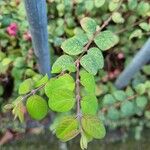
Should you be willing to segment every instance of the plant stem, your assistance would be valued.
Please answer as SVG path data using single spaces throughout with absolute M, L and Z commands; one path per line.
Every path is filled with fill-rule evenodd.
M 77 117 L 80 119 L 82 115 L 81 113 L 80 104 L 81 97 L 80 94 L 80 79 L 79 75 L 80 69 L 79 70 L 80 65 L 80 61 L 78 60 L 76 63 L 76 70 L 77 68 L 76 75 L 76 94 L 77 108 Z
M 34 89 L 27 94 L 22 97 L 22 101 L 26 100 L 29 96 L 33 95 L 41 89 L 44 88 L 45 84 L 44 84 L 39 87 L 35 89 Z

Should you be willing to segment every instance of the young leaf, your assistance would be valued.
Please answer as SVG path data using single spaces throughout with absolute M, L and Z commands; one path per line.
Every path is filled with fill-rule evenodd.
M 73 91 L 75 87 L 75 83 L 73 78 L 68 74 L 65 74 L 61 76 L 56 79 L 53 78 L 49 80 L 45 87 L 45 91 L 46 95 L 50 98 L 52 98 L 52 95 L 56 93 L 57 93 L 58 90 L 68 90 Z
M 96 75 L 96 74 L 98 70 L 103 68 L 104 64 L 104 60 L 103 56 L 101 52 L 98 48 L 92 47 L 94 48 L 90 48 L 88 51 L 88 53 L 81 58 L 80 62 L 84 69 L 88 71 L 90 73 L 94 75 Z
M 98 107 L 98 102 L 97 98 L 93 95 L 86 95 L 88 96 L 84 96 L 81 101 L 81 109 L 83 113 L 84 114 L 95 115 L 97 113 Z
M 147 22 L 143 22 L 138 25 L 142 28 L 140 29 L 143 29 L 144 31 L 148 31 L 146 32 L 150 31 L 150 24 L 146 23 Z
M 80 73 L 80 83 L 84 86 L 85 90 L 89 93 L 91 93 L 95 94 L 95 80 L 93 75 L 89 73 L 84 70 L 81 70 Z
M 85 132 L 86 133 L 92 136 L 93 138 L 100 139 L 104 138 L 104 137 L 106 133 L 105 127 L 104 126 L 102 122 L 95 116 L 89 115 L 85 115 L 84 117 L 83 115 L 81 122 L 83 129 Z
M 40 79 L 40 80 L 35 83 L 35 86 L 36 88 L 41 86 L 47 83 L 48 81 L 48 75 L 46 74 L 45 76 Z
M 141 38 L 142 36 L 142 30 L 140 29 L 136 29 L 136 30 L 132 32 L 129 38 L 130 40 L 134 38 Z
M 69 116 L 64 118 L 59 122 L 59 123 L 56 128 L 56 136 L 61 140 L 64 142 L 65 142 L 73 138 L 79 134 L 78 123 L 77 119 L 73 116 Z
M 112 20 L 116 23 L 124 23 L 125 20 L 124 19 L 120 13 L 118 12 L 114 12 L 112 16 Z
M 87 149 L 88 141 L 86 135 L 83 133 L 81 133 L 80 144 L 80 146 L 82 150 Z
M 27 99 L 26 106 L 28 112 L 31 117 L 36 120 L 40 120 L 42 119 L 47 115 L 48 111 L 48 106 L 46 101 L 41 97 L 37 95 L 34 95 L 32 96 Z
M 95 21 L 96 20 L 91 19 L 93 18 L 86 17 L 84 18 L 80 21 L 80 23 L 84 31 L 88 33 L 94 33 L 96 31 L 96 27 L 97 25 Z
M 88 36 L 84 33 L 79 33 L 74 36 L 74 37 L 82 43 L 82 45 L 84 45 L 88 43 Z
M 83 47 L 84 45 L 78 40 L 76 39 L 78 38 L 73 37 L 71 38 L 70 38 L 66 40 L 62 43 L 61 47 L 65 53 L 69 54 L 70 55 L 77 55 L 83 52 Z
M 31 91 L 33 86 L 33 82 L 32 79 L 27 79 L 21 83 L 19 87 L 19 94 L 25 94 Z
M 107 30 L 105 31 L 104 31 L 98 34 L 94 40 L 95 44 L 102 50 L 104 51 L 109 49 L 114 46 L 119 42 L 119 40 L 118 36 L 111 32 L 112 31 Z
M 76 70 L 73 58 L 67 55 L 63 55 L 59 57 L 53 65 L 52 67 L 52 71 L 50 72 L 55 73 L 59 73 L 63 71 L 67 71 L 66 70 L 70 72 L 75 72 Z
M 18 117 L 20 121 L 20 122 L 24 122 L 24 106 L 22 101 L 22 97 L 21 96 L 17 98 L 12 104 L 13 108 L 12 112 L 14 115 L 14 119 L 16 119 Z
M 104 5 L 105 1 L 106 0 L 94 0 L 95 7 L 99 8 Z
M 73 107 L 75 103 L 75 96 L 73 92 L 69 90 L 65 89 L 61 89 L 63 90 L 58 90 L 54 93 L 52 95 L 48 102 L 50 108 L 54 111 L 60 112 L 64 112 L 69 111 L 72 107 L 73 109 Z

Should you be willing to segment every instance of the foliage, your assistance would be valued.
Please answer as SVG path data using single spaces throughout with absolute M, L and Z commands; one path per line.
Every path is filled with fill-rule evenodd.
M 12 109 L 13 114 L 22 122 L 27 119 L 24 116 L 25 112 L 25 105 L 29 116 L 34 119 L 39 120 L 43 119 L 49 111 L 57 112 L 64 117 L 56 117 L 53 125 L 53 131 L 61 141 L 68 141 L 80 134 L 80 144 L 82 149 L 87 148 L 87 145 L 93 138 L 98 139 L 104 138 L 106 133 L 104 125 L 110 129 L 114 129 L 121 126 L 128 128 L 131 126 L 149 126 L 150 113 L 146 106 L 149 104 L 150 92 L 150 82 L 146 81 L 149 75 L 149 65 L 144 66 L 141 73 L 137 75 L 129 86 L 124 90 L 118 90 L 113 86 L 112 82 L 129 62 L 131 57 L 142 46 L 149 34 L 150 26 L 148 19 L 150 15 L 150 6 L 148 2 L 144 1 L 138 3 L 137 0 L 122 1 L 118 0 L 111 0 L 113 1 L 103 0 L 86 1 L 80 0 L 72 1 L 48 0 L 47 4 L 49 17 L 48 23 L 49 35 L 49 41 L 52 46 L 51 51 L 53 58 L 53 64 L 52 69 L 53 77 L 49 80 L 47 75 L 43 76 L 38 73 L 33 51 L 31 48 L 31 40 L 29 35 L 27 23 L 22 2 L 11 1 L 0 1 L 0 11 L 2 15 L 0 15 L 0 36 L 2 39 L 0 42 L 0 77 L 10 80 L 11 76 L 14 81 L 13 93 L 12 97 L 17 100 L 12 101 L 3 108 L 8 109 Z M 2 80 L 3 85 L 0 85 L 0 93 L 3 97 L 2 101 L 4 102 L 4 94 L 7 89 L 5 87 L 6 82 Z M 142 125 L 140 123 L 140 118 L 144 119 Z M 17 90 L 20 96 L 17 99 Z M 14 22 L 17 24 L 10 24 Z

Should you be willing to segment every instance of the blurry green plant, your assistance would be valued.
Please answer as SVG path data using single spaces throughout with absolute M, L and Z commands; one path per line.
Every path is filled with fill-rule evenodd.
M 49 39 L 56 54 L 64 53 L 59 57 L 55 55 L 53 58 L 52 74 L 59 74 L 49 80 L 47 75 L 43 76 L 37 73 L 30 42 L 22 39 L 21 35 L 27 30 L 27 23 L 24 18 L 23 8 L 21 3 L 17 8 L 21 11 L 15 10 L 15 2 L 8 4 L 9 1 L 1 2 L 0 11 L 3 11 L 1 18 L 0 36 L 4 38 L 1 40 L 0 65 L 0 73 L 6 75 L 12 64 L 11 74 L 15 80 L 14 91 L 18 91 L 20 96 L 15 100 L 5 106 L 5 109 L 12 109 L 13 114 L 22 122 L 24 121 L 24 104 L 28 113 L 33 119 L 40 120 L 46 117 L 49 109 L 60 114 L 54 121 L 50 128 L 61 141 L 67 141 L 81 134 L 80 143 L 82 149 L 86 149 L 88 143 L 93 139 L 103 139 L 106 133 L 103 123 L 111 129 L 123 126 L 129 127 L 131 125 L 135 125 L 138 134 L 145 123 L 149 127 L 150 112 L 147 108 L 150 96 L 150 83 L 145 79 L 149 74 L 149 65 L 143 67 L 144 77 L 141 75 L 133 80 L 132 85 L 125 90 L 117 90 L 108 80 L 112 79 L 112 74 L 109 74 L 109 69 L 104 68 L 104 59 L 112 50 L 114 53 L 123 52 L 124 56 L 128 57 L 125 61 L 125 65 L 129 63 L 130 55 L 134 54 L 138 48 L 142 46 L 150 32 L 150 25 L 147 20 L 150 15 L 150 4 L 145 1 L 139 3 L 135 0 L 130 0 L 126 3 L 119 0 L 114 0 L 110 1 L 106 0 L 85 0 L 87 1 L 79 0 L 71 1 L 67 0 L 63 1 L 59 0 L 48 0 L 48 14 L 50 19 L 48 27 L 49 31 Z M 18 32 L 17 37 L 10 37 L 4 30 L 12 21 L 21 24 Z M 4 92 L 3 86 L 0 86 L 0 96 Z M 144 118 L 142 124 L 135 116 Z M 106 81 L 101 80 L 107 76 Z M 49 101 L 43 96 L 45 94 Z

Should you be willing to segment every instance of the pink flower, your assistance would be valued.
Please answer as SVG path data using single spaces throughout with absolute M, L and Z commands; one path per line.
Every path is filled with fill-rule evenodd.
M 23 39 L 27 41 L 31 41 L 31 36 L 30 31 L 29 33 L 28 31 L 23 34 Z
M 9 35 L 12 36 L 16 36 L 17 35 L 18 27 L 16 23 L 11 23 L 7 28 L 6 30 Z

